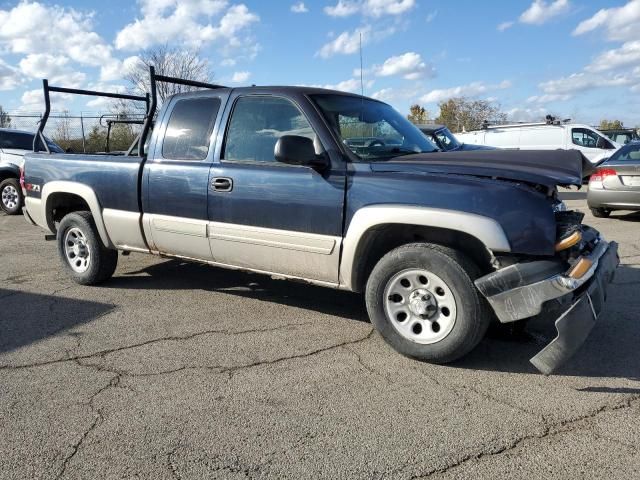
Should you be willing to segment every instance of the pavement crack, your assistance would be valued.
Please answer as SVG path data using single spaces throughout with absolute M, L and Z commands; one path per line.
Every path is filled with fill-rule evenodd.
M 96 352 L 80 355 L 70 356 L 46 361 L 15 365 L 4 365 L 0 366 L 0 370 L 18 370 L 28 368 L 33 368 L 66 362 L 100 357 L 104 358 L 108 355 L 157 343 L 176 341 L 174 342 L 186 341 L 203 336 L 219 334 L 232 336 L 237 335 L 242 335 L 254 333 L 263 333 L 312 324 L 314 322 L 304 322 L 281 325 L 276 327 L 235 331 L 230 331 L 226 329 L 215 330 L 215 329 L 203 331 L 181 336 L 170 336 L 153 339 L 129 345 L 102 350 Z
M 549 424 L 545 424 L 541 433 L 524 435 L 501 447 L 486 451 L 482 450 L 465 455 L 453 463 L 447 466 L 430 470 L 410 477 L 412 480 L 428 478 L 433 475 L 445 473 L 455 469 L 471 461 L 477 461 L 483 458 L 496 456 L 514 450 L 529 441 L 542 440 L 559 434 L 580 430 L 582 424 L 588 423 L 602 413 L 616 411 L 624 409 L 631 408 L 636 401 L 640 400 L 640 395 L 629 396 L 625 401 L 612 405 L 605 405 L 589 413 L 573 419 L 561 421 Z

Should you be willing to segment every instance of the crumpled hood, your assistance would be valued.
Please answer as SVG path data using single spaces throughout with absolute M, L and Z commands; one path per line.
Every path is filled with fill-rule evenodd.
M 593 168 L 578 150 L 486 150 L 473 151 L 439 152 L 409 155 L 395 158 L 388 161 L 371 163 L 371 167 L 374 172 L 430 173 L 468 175 L 518 181 L 542 185 L 552 188 L 558 185 L 582 185 L 583 176 L 589 175 Z

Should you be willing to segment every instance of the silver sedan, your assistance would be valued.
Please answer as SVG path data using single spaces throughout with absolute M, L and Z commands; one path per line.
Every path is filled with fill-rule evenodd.
M 590 177 L 587 203 L 595 217 L 608 217 L 613 210 L 640 210 L 640 142 L 634 142 L 626 145 L 613 154 L 610 159 L 600 165 L 596 172 Z

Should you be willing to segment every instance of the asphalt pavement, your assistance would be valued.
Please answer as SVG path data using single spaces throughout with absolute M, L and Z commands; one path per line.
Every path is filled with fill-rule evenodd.
M 138 254 L 121 257 L 115 277 L 102 287 L 83 287 L 69 281 L 60 267 L 55 242 L 45 242 L 43 232 L 20 218 L 0 215 L 0 479 L 88 479 L 111 478 L 185 479 L 212 478 L 640 478 L 640 215 L 622 211 L 605 220 L 587 216 L 586 221 L 620 244 L 621 263 L 605 311 L 582 350 L 554 376 L 544 377 L 527 362 L 554 334 L 549 324 L 532 322 L 523 336 L 495 328 L 472 354 L 451 366 L 437 366 L 410 360 L 392 351 L 371 328 L 360 295 Z M 570 206 L 587 211 L 583 192 L 564 193 Z

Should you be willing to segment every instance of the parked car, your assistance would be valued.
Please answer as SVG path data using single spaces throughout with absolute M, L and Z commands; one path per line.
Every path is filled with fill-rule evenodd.
M 458 134 L 458 139 L 465 143 L 477 145 L 488 145 L 504 149 L 517 150 L 541 150 L 574 149 L 580 151 L 592 164 L 596 165 L 612 155 L 621 145 L 610 140 L 606 136 L 589 126 L 580 124 L 570 124 L 552 121 L 554 122 L 487 126 L 487 128 L 481 130 Z
M 34 133 L 4 128 L 0 130 L 0 208 L 9 215 L 17 214 L 22 212 L 23 202 L 23 195 L 19 184 L 20 170 L 24 162 L 24 154 L 29 151 L 33 150 Z M 64 151 L 51 140 L 47 139 L 50 149 L 59 153 Z
M 456 137 L 445 125 L 433 124 L 416 125 L 441 151 L 459 151 L 482 150 L 490 150 L 495 148 L 493 147 L 478 145 L 473 145 L 460 142 Z
M 590 209 L 594 216 L 603 218 L 609 216 L 613 210 L 640 210 L 640 142 L 633 142 L 626 145 L 619 150 L 608 160 L 602 164 L 590 178 L 587 202 Z
M 640 138 L 637 133 L 636 129 L 629 129 L 624 128 L 620 129 L 616 129 L 598 130 L 607 136 L 611 140 L 616 143 L 621 145 L 625 145 L 632 141 L 640 140 Z
M 577 350 L 593 326 L 618 262 L 616 242 L 608 242 L 595 230 L 582 224 L 582 214 L 568 211 L 558 198 L 557 185 L 581 184 L 583 157 L 576 152 L 527 152 L 491 151 L 439 153 L 421 132 L 388 104 L 348 93 L 305 87 L 270 87 L 222 88 L 211 85 L 204 90 L 176 95 L 166 100 L 158 115 L 147 153 L 139 146 L 138 156 L 27 153 L 24 171 L 27 219 L 55 235 L 63 267 L 73 280 L 84 285 L 98 285 L 114 275 L 119 251 L 155 254 L 256 272 L 364 294 L 371 323 L 391 346 L 406 356 L 443 364 L 464 356 L 479 343 L 493 317 L 507 324 L 544 314 L 556 322 L 559 335 L 530 361 L 542 372 L 551 373 Z M 157 76 L 151 69 L 152 100 L 138 145 L 144 145 L 155 111 L 155 83 L 159 80 L 185 84 L 183 80 Z M 383 140 L 349 145 L 363 134 Z

